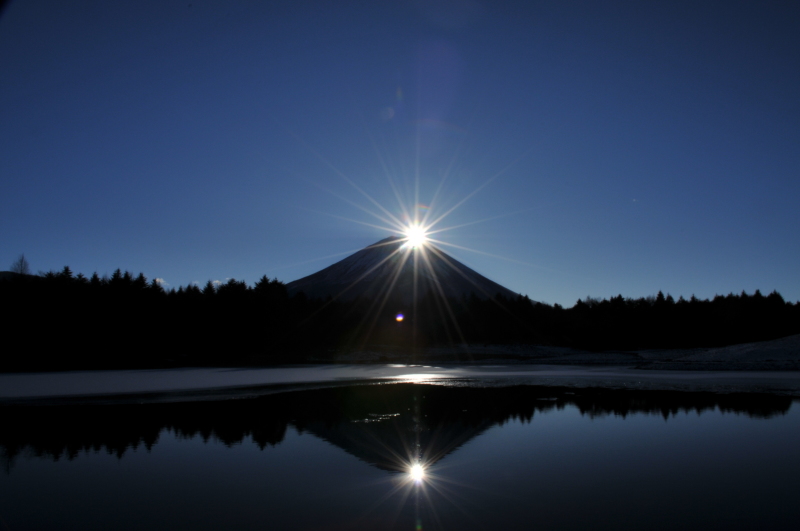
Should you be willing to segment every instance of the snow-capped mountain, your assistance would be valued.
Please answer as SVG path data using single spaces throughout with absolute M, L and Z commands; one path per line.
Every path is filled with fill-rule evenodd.
M 392 236 L 367 247 L 340 261 L 316 273 L 289 283 L 287 287 L 290 295 L 303 292 L 310 298 L 325 298 L 329 296 L 343 300 L 351 300 L 361 296 L 372 298 L 389 296 L 406 302 L 411 301 L 416 293 L 417 298 L 423 297 L 430 291 L 433 295 L 459 298 L 473 294 L 482 300 L 499 295 L 512 298 L 518 296 L 514 292 L 486 278 L 453 258 L 428 242 L 420 248 L 409 248 L 403 238 Z

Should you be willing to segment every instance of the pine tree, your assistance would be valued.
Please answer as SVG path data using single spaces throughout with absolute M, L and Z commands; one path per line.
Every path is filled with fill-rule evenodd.
M 214 283 L 210 280 L 209 280 L 204 287 L 202 291 L 203 295 L 209 297 L 213 296 L 216 292 L 216 289 Z

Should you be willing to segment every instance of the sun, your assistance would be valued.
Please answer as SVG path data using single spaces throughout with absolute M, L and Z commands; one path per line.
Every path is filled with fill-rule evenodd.
M 416 224 L 411 224 L 404 229 L 403 233 L 406 240 L 406 246 L 410 248 L 418 248 L 423 246 L 428 240 L 427 231 L 422 225 Z

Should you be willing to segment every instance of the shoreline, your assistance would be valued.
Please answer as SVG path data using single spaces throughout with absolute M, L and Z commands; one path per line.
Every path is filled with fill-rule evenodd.
M 114 370 L 165 370 L 215 367 L 219 368 L 236 367 L 252 369 L 264 369 L 294 366 L 335 365 L 427 364 L 469 366 L 493 364 L 514 365 L 543 365 L 604 367 L 625 366 L 647 371 L 741 371 L 800 372 L 800 334 L 774 340 L 717 347 L 700 347 L 684 349 L 674 349 L 590 351 L 567 347 L 521 344 L 467 344 L 444 346 L 410 348 L 393 345 L 370 345 L 359 348 L 342 348 L 323 351 L 300 352 L 288 350 L 281 353 L 217 355 L 212 359 L 206 358 L 204 363 L 186 363 L 190 360 L 179 355 L 166 356 L 157 360 L 127 355 L 111 364 L 96 366 L 79 360 L 71 366 L 44 367 L 40 368 L 22 363 L 16 368 L 0 370 L 0 376 L 26 373 L 98 372 Z
M 0 373 L 0 405 L 25 404 L 97 403 L 139 403 L 214 400 L 245 398 L 317 387 L 408 382 L 479 387 L 522 385 L 557 387 L 726 393 L 762 393 L 800 398 L 800 334 L 771 341 L 716 348 L 681 350 L 648 350 L 633 352 L 592 352 L 560 347 L 516 345 L 494 345 L 408 350 L 384 348 L 335 353 L 321 358 L 308 357 L 303 363 L 251 364 L 228 367 L 188 367 Z
M 311 363 L 426 363 L 470 365 L 491 363 L 536 365 L 629 366 L 644 370 L 717 371 L 800 371 L 800 334 L 769 341 L 706 348 L 592 352 L 573 348 L 535 345 L 463 345 L 452 347 L 431 347 L 410 352 L 396 347 L 375 347 L 367 349 L 338 352 L 328 357 L 310 357 Z

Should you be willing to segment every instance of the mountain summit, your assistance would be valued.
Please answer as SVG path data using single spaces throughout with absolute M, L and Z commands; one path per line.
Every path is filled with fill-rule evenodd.
M 290 296 L 302 292 L 311 298 L 325 298 L 329 296 L 343 300 L 351 300 L 362 296 L 367 298 L 388 297 L 408 302 L 416 296 L 421 299 L 429 292 L 436 296 L 459 298 L 468 297 L 472 294 L 481 299 L 491 298 L 499 294 L 513 299 L 517 294 L 483 276 L 456 260 L 428 242 L 416 248 L 408 247 L 406 239 L 391 236 L 367 247 L 340 261 L 318 272 L 286 284 Z

